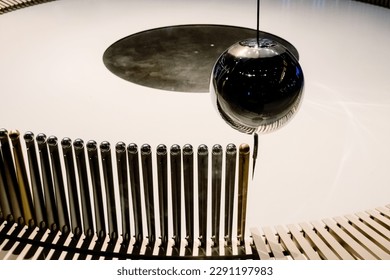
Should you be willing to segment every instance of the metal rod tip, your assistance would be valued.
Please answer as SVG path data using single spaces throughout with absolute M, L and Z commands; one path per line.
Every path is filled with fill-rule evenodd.
M 34 135 L 31 131 L 27 131 L 24 135 L 24 140 L 29 143 L 30 141 L 31 143 L 34 139 Z
M 247 144 L 241 144 L 239 148 L 240 154 L 248 154 L 250 151 L 250 146 Z
M 198 148 L 198 154 L 201 155 L 206 155 L 208 153 L 208 149 L 207 145 L 203 144 L 201 144 Z
M 121 152 L 125 152 L 126 150 L 126 144 L 123 142 L 118 142 L 115 147 L 116 148 L 116 152 L 121 153 Z
M 219 155 L 223 153 L 222 152 L 223 150 L 221 145 L 217 144 L 215 144 L 212 149 L 212 153 L 215 155 Z
M 36 139 L 38 143 L 39 144 L 43 144 L 45 143 L 47 138 L 45 134 L 41 133 L 39 133 L 36 138 Z
M 48 136 L 47 142 L 49 146 L 56 146 L 58 143 L 58 138 L 55 136 L 50 136 L 49 138 Z
M 1 130 L 0 128 L 0 139 L 2 139 L 8 137 L 8 131 L 6 129 L 2 128 Z
M 228 144 L 226 148 L 226 152 L 229 154 L 235 154 L 237 152 L 237 148 L 235 144 L 231 143 L 229 144 Z
M 62 139 L 61 144 L 63 148 L 70 148 L 72 144 L 72 140 L 70 138 L 66 137 Z M 48 142 L 50 146 L 49 140 L 51 138 L 49 137 Z
M 138 148 L 137 144 L 133 143 L 130 143 L 127 147 L 128 152 L 134 154 L 138 153 Z
M 141 154 L 150 154 L 151 152 L 151 146 L 148 144 L 143 144 L 141 147 Z
M 171 146 L 170 150 L 170 154 L 172 155 L 176 155 L 180 154 L 180 146 L 176 144 L 175 144 Z
M 84 145 L 84 141 L 82 139 L 78 138 L 74 140 L 73 144 L 74 148 L 79 150 L 83 149 Z
M 189 155 L 193 154 L 193 149 L 192 145 L 188 144 L 185 144 L 183 147 L 183 154 L 185 155 Z
M 93 140 L 91 140 L 87 142 L 86 146 L 88 151 L 93 151 L 97 150 L 97 142 Z
M 167 154 L 167 149 L 166 145 L 162 144 L 160 144 L 159 146 L 158 144 L 156 151 L 158 155 L 163 155 Z
M 103 141 L 102 143 L 101 141 L 100 148 L 102 152 L 109 152 L 111 148 L 110 145 L 111 144 L 107 141 Z
M 17 130 L 12 130 L 9 132 L 9 136 L 11 140 L 15 140 L 19 138 L 20 134 L 21 133 Z

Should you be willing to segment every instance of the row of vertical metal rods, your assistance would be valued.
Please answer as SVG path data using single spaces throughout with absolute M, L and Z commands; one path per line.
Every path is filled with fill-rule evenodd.
M 180 255 L 181 241 L 186 239 L 185 254 L 192 255 L 194 245 L 199 243 L 199 255 L 206 255 L 208 236 L 207 229 L 208 189 L 211 185 L 211 239 L 213 243 L 213 254 L 219 254 L 219 246 L 221 207 L 222 174 L 225 175 L 225 190 L 224 229 L 225 245 L 231 245 L 233 233 L 233 216 L 236 179 L 238 179 L 237 216 L 237 236 L 241 245 L 244 241 L 245 231 L 246 201 L 248 182 L 249 146 L 245 144 L 241 145 L 238 152 L 234 144 L 227 145 L 225 155 L 225 170 L 223 174 L 223 149 L 219 144 L 212 146 L 211 157 L 211 168 L 209 168 L 209 153 L 207 145 L 200 145 L 196 152 L 189 143 L 182 147 L 173 144 L 169 149 L 164 145 L 158 145 L 156 149 L 156 165 L 152 160 L 152 148 L 146 143 L 139 148 L 134 142 L 128 145 L 122 142 L 116 143 L 115 150 L 118 187 L 114 182 L 115 172 L 112 161 L 111 147 L 109 142 L 103 142 L 99 145 L 94 141 L 88 141 L 85 146 L 83 140 L 64 138 L 60 143 L 55 136 L 47 137 L 43 134 L 38 134 L 35 138 L 32 132 L 25 133 L 24 138 L 27 151 L 28 172 L 26 167 L 19 132 L 0 129 L 1 148 L 0 153 L 0 213 L 4 219 L 32 227 L 38 227 L 67 235 L 71 233 L 78 238 L 83 235 L 90 240 L 94 237 L 101 243 L 108 237 L 111 243 L 116 243 L 121 234 L 123 253 L 128 252 L 128 247 L 134 237 L 132 253 L 139 254 L 144 238 L 147 237 L 146 254 L 152 254 L 156 239 L 156 231 L 153 168 L 157 168 L 158 208 L 160 231 L 160 240 L 159 255 L 167 254 L 169 241 L 173 239 L 172 255 Z M 195 178 L 194 153 L 197 158 L 197 173 L 198 217 L 196 220 L 194 210 Z M 168 212 L 168 197 L 169 181 L 171 194 L 171 218 Z M 115 188 L 119 188 L 120 209 L 116 209 L 116 201 Z M 198 224 L 199 242 L 195 243 L 194 228 Z M 181 232 L 182 217 L 185 222 L 185 237 Z M 131 211 L 133 216 L 133 233 L 130 232 Z M 184 218 L 182 212 L 182 192 L 184 192 Z M 143 232 L 143 223 L 146 219 L 147 236 Z M 122 231 L 120 235 L 117 215 L 118 211 Z M 170 223 L 172 227 L 173 237 L 168 236 Z M 238 154 L 238 178 L 236 178 L 237 154 Z M 59 146 L 62 147 L 63 161 L 59 160 L 61 156 Z M 144 205 L 141 202 L 141 194 L 143 188 Z

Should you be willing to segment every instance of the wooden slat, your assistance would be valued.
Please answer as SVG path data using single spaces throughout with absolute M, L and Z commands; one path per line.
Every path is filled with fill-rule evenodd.
M 254 242 L 256 247 L 257 252 L 259 256 L 260 260 L 267 260 L 271 259 L 266 245 L 262 238 L 262 236 L 258 229 L 256 228 L 251 228 L 250 231 Z
M 314 221 L 315 222 L 311 222 L 311 223 L 322 237 L 329 245 L 330 247 L 334 249 L 335 253 L 340 256 L 341 259 L 346 260 L 353 260 L 355 259 L 337 240 L 326 230 L 324 225 L 322 222 Z
M 286 248 L 289 252 L 291 257 L 296 260 L 304 260 L 306 259 L 299 249 L 292 240 L 290 236 L 284 228 L 284 227 L 280 225 L 275 227 L 276 230 L 283 243 L 285 244 Z
M 314 231 L 312 227 L 307 223 L 300 223 L 299 225 L 308 237 L 314 243 L 318 250 L 320 255 L 325 259 L 330 260 L 336 260 L 340 259 L 327 245 Z
M 4 227 L 5 227 L 6 223 L 5 221 L 1 224 L 0 225 L 0 233 L 1 231 Z
M 360 258 L 366 260 L 375 260 L 376 258 L 369 252 L 357 242 L 353 239 L 345 232 L 339 227 L 338 226 L 334 220 L 327 218 L 328 219 L 323 219 L 323 221 L 339 238 L 349 246 L 354 253 L 355 254 Z
M 380 259 L 382 259 L 386 260 L 390 259 L 390 255 L 384 251 L 372 241 L 365 236 L 361 233 L 358 230 L 348 223 L 348 221 L 341 217 L 335 217 L 334 219 L 337 223 L 343 227 L 345 231 L 346 231 L 354 237 L 357 241 L 359 243 L 373 254 Z
M 297 227 L 296 226 L 291 224 L 292 225 L 288 225 L 287 227 L 290 231 L 295 239 L 302 249 L 307 258 L 311 260 L 319 260 L 321 259 L 317 252 L 313 249 L 311 245 L 304 237 L 301 231 L 297 229 Z
M 359 212 L 354 215 L 356 215 L 365 222 L 389 240 L 390 240 L 390 231 L 388 230 L 380 224 L 378 223 L 373 219 L 366 213 L 362 212 Z
M 264 226 L 263 231 L 273 254 L 276 260 L 283 260 L 288 258 L 283 254 L 283 249 L 277 240 L 275 235 L 269 227 L 265 227 Z
M 383 237 L 383 236 L 379 234 L 361 221 L 360 221 L 358 217 L 354 215 L 347 215 L 346 218 L 356 227 L 361 231 L 369 238 L 376 241 L 377 245 L 379 246 L 388 253 L 390 253 L 390 242 Z

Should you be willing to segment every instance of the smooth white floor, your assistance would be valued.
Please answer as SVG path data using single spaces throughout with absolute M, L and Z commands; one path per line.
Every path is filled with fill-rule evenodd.
M 248 227 L 295 223 L 346 214 L 388 204 L 390 199 L 390 10 L 353 1 L 264 1 L 261 10 L 261 29 L 287 39 L 298 49 L 306 80 L 304 100 L 298 114 L 287 126 L 276 132 L 260 137 L 259 157 L 255 178 L 249 185 Z M 154 149 L 159 144 L 208 144 L 247 143 L 252 144 L 252 137 L 233 131 L 217 114 L 208 94 L 165 92 L 132 84 L 115 76 L 105 68 L 101 58 L 106 48 L 119 39 L 137 32 L 158 27 L 183 24 L 223 24 L 256 28 L 256 1 L 243 0 L 239 1 L 208 0 L 188 1 L 171 0 L 167 1 L 149 0 L 140 1 L 116 0 L 60 0 L 0 15 L 0 127 L 50 135 L 100 141 L 107 140 L 114 144 L 119 141 L 151 144 Z

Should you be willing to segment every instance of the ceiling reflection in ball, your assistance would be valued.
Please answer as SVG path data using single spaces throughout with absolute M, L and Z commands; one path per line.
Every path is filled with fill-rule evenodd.
M 241 132 L 250 134 L 271 132 L 287 123 L 296 112 L 299 106 L 303 92 L 304 80 L 302 69 L 297 60 L 286 47 L 276 41 L 263 38 L 258 40 L 254 38 L 241 41 L 233 45 L 221 54 L 214 66 L 212 73 L 210 89 L 219 112 L 225 121 Z

